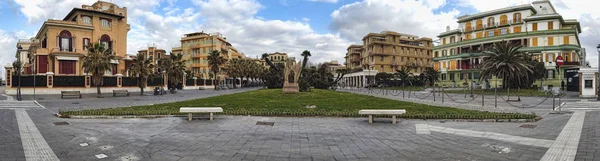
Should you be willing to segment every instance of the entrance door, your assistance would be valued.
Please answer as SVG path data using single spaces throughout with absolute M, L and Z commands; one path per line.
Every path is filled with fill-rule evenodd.
M 579 73 L 579 68 L 570 68 L 564 70 L 565 74 L 565 78 L 563 78 L 566 84 L 567 91 L 579 92 L 579 76 L 578 71 Z

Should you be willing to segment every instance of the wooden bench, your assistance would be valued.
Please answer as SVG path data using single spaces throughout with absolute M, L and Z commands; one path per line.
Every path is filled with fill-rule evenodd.
M 113 90 L 113 97 L 115 97 L 120 94 L 121 95 L 126 96 L 130 96 L 130 92 L 127 91 L 129 90 Z
M 192 113 L 210 113 L 209 119 L 212 120 L 213 120 L 213 113 L 223 112 L 223 109 L 220 107 L 181 107 L 179 111 L 181 113 L 188 113 L 188 121 L 191 121 L 192 119 Z
M 369 109 L 367 110 L 360 110 L 359 113 L 361 115 L 369 115 L 368 118 L 369 123 L 372 123 L 374 118 L 373 119 L 373 115 L 392 115 L 392 124 L 394 124 L 397 122 L 396 115 L 400 115 L 406 113 L 406 110 L 400 110 L 382 109 Z
M 82 93 L 81 95 L 80 91 L 61 91 L 61 99 L 64 99 L 65 96 L 72 96 L 82 98 Z

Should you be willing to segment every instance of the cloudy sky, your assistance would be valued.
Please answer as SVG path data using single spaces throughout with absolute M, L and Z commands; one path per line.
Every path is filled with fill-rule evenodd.
M 179 45 L 180 36 L 186 33 L 201 31 L 222 33 L 235 47 L 250 57 L 257 57 L 263 53 L 286 52 L 297 57 L 304 49 L 312 52 L 311 62 L 320 62 L 334 60 L 342 62 L 347 45 L 361 42 L 360 38 L 369 32 L 379 32 L 383 30 L 391 30 L 436 39 L 436 35 L 445 30 L 446 25 L 457 28 L 456 17 L 509 6 L 530 3 L 530 0 L 113 0 L 112 2 L 128 8 L 128 16 L 131 29 L 128 34 L 128 54 L 132 54 L 154 42 L 158 47 L 168 50 Z M 29 38 L 36 34 L 44 21 L 48 19 L 61 19 L 74 7 L 79 7 L 83 4 L 93 4 L 96 0 L 0 0 L 0 41 L 0 62 L 2 66 L 15 60 L 16 40 Z M 551 0 L 559 13 L 567 19 L 578 19 L 581 23 L 583 32 L 580 36 L 581 42 L 588 52 L 588 60 L 593 66 L 597 66 L 597 57 L 596 44 L 600 43 L 600 12 L 597 8 L 600 4 L 599 0 Z

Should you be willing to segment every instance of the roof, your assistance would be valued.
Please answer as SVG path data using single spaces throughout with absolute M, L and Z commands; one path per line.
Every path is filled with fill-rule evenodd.
M 64 19 L 63 17 L 63 21 L 68 21 L 69 17 L 70 17 L 77 11 L 90 12 L 94 13 L 107 15 L 112 16 L 114 16 L 120 19 L 122 19 L 126 17 L 121 15 L 109 13 L 100 11 L 84 9 L 80 8 L 75 8 L 73 9 L 69 12 L 70 13 L 66 15 Z
M 458 19 L 458 23 L 460 23 L 489 16 L 494 15 L 511 12 L 518 11 L 526 10 L 528 9 L 536 13 L 535 9 L 529 4 L 523 4 L 525 5 L 521 5 L 503 8 L 498 9 L 479 13 L 471 15 L 466 14 L 468 15 L 459 16 Z
M 364 46 L 362 45 L 351 45 L 346 49 L 355 48 L 361 48 Z

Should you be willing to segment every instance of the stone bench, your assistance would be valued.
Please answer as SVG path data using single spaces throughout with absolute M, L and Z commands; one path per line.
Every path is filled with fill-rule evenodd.
M 399 115 L 406 113 L 406 110 L 400 110 L 382 109 L 367 109 L 365 110 L 360 110 L 359 113 L 361 115 L 369 115 L 368 118 L 369 123 L 372 123 L 374 118 L 373 119 L 373 115 L 392 115 L 392 124 L 395 124 L 397 121 L 396 116 Z
M 127 91 L 129 90 L 113 90 L 113 97 L 116 97 L 117 95 L 130 96 L 130 92 Z
M 188 121 L 191 121 L 192 117 L 192 113 L 210 113 L 210 115 L 209 119 L 212 120 L 213 120 L 213 113 L 223 112 L 223 109 L 220 107 L 181 107 L 179 111 L 181 113 L 188 113 Z
M 80 91 L 61 91 L 61 99 L 64 99 L 65 96 L 70 96 L 82 98 L 82 93 L 81 95 Z

